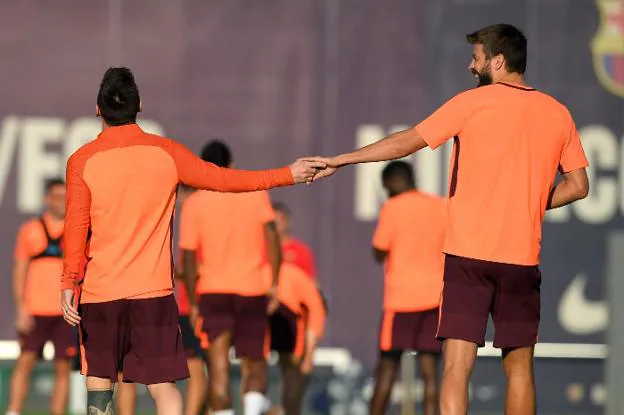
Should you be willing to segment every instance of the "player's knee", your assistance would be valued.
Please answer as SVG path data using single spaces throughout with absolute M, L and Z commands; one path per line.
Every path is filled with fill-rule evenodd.
M 513 377 L 520 378 L 533 378 L 533 349 L 526 347 L 528 348 L 503 349 L 503 363 L 504 371 L 508 379 L 509 378 Z
M 23 370 L 29 370 L 33 368 L 36 363 L 37 359 L 37 355 L 33 352 L 26 351 L 26 352 L 21 353 L 16 364 L 17 367 Z
M 180 395 L 179 391 L 174 383 L 161 383 L 155 384 L 147 385 L 147 389 L 150 394 L 154 400 L 167 399 L 177 399 Z

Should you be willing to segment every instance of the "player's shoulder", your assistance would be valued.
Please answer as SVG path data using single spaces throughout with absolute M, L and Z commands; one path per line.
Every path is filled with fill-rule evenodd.
M 25 233 L 42 229 L 41 221 L 40 217 L 31 217 L 22 223 L 19 228 L 19 232 L 21 233 Z

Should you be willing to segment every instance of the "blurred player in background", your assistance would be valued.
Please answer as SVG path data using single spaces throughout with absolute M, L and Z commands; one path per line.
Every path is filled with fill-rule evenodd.
M 197 191 L 187 198 L 182 208 L 180 231 L 180 247 L 183 251 L 183 265 L 191 308 L 191 320 L 200 334 L 202 345 L 207 347 L 207 358 L 209 362 L 209 401 L 212 415 L 233 415 L 229 375 L 229 350 L 232 344 L 241 360 L 243 406 L 245 415 L 259 415 L 269 409 L 269 402 L 265 396 L 268 380 L 268 313 L 272 313 L 278 306 L 277 289 L 281 256 L 279 237 L 275 224 L 275 215 L 267 192 L 257 192 L 244 194 L 228 194 L 206 191 Z M 202 149 L 202 159 L 224 168 L 231 167 L 231 154 L 227 146 L 219 141 L 212 141 Z M 271 286 L 267 294 L 265 280 L 266 271 L 271 274 Z M 197 247 L 200 247 L 202 261 L 197 272 Z M 270 267 L 266 267 L 265 250 L 267 250 Z
M 340 166 L 402 158 L 427 146 L 434 149 L 454 137 L 454 152 L 449 180 L 448 212 L 444 246 L 445 260 L 444 280 L 437 337 L 443 341 L 444 367 L 440 395 L 442 415 L 466 414 L 468 410 L 468 384 L 476 359 L 478 347 L 484 346 L 488 318 L 491 313 L 495 328 L 494 346 L 502 349 L 504 371 L 507 378 L 505 414 L 532 415 L 536 413 L 533 356 L 539 328 L 541 274 L 538 266 L 545 210 L 561 207 L 586 197 L 590 189 L 586 169 L 588 164 L 576 126 L 568 109 L 553 98 L 527 85 L 524 76 L 527 60 L 527 40 L 521 31 L 509 24 L 498 24 L 483 28 L 465 37 L 473 47 L 472 58 L 469 68 L 480 86 L 456 95 L 416 126 L 393 134 L 356 151 L 331 158 L 308 158 L 328 165 L 315 179 L 330 176 Z M 556 181 L 558 171 L 562 176 Z
M 416 190 L 412 166 L 402 161 L 393 161 L 382 170 L 382 184 L 390 196 L 381 209 L 378 223 L 373 239 L 373 254 L 377 262 L 385 262 L 384 305 L 379 344 L 380 354 L 376 370 L 374 392 L 370 404 L 370 415 L 381 415 L 385 413 L 402 354 L 407 351 L 416 351 L 419 370 L 424 386 L 424 415 L 434 415 L 438 414 L 438 367 L 442 344 L 435 339 L 438 320 L 438 309 L 442 285 L 444 262 L 443 246 L 445 223 L 445 200 L 440 197 L 422 193 Z
M 298 267 L 305 272 L 307 276 L 316 282 L 317 278 L 314 254 L 310 247 L 303 242 L 292 235 L 292 216 L 289 208 L 283 203 L 274 203 L 273 207 L 275 211 L 276 223 L 277 229 L 280 236 L 283 262 L 292 264 Z
M 77 353 L 77 339 L 75 329 L 65 323 L 59 305 L 61 297 L 59 276 L 62 271 L 62 240 L 64 223 L 66 190 L 64 181 L 60 179 L 47 181 L 44 199 L 45 211 L 39 218 L 31 219 L 20 228 L 15 249 L 13 276 L 13 289 L 16 308 L 16 324 L 21 348 L 21 352 L 12 375 L 9 402 L 7 415 L 17 415 L 21 413 L 29 388 L 29 379 L 34 365 L 41 356 L 45 343 L 49 341 L 53 342 L 55 353 L 55 383 L 51 398 L 50 411 L 52 415 L 64 414 L 67 406 L 71 360 Z
M 238 192 L 261 190 L 309 181 L 321 163 L 297 161 L 287 168 L 250 172 L 220 168 L 197 157 L 186 147 L 173 140 L 146 133 L 135 123 L 141 106 L 138 89 L 131 71 L 126 68 L 109 68 L 103 77 L 97 99 L 96 114 L 102 117 L 103 130 L 96 139 L 84 145 L 71 156 L 67 163 L 67 207 L 64 231 L 65 255 L 61 283 L 63 316 L 71 325 L 79 324 L 82 353 L 81 371 L 87 378 L 87 404 L 89 414 L 109 414 L 113 412 L 113 385 L 118 379 L 118 373 L 123 370 L 124 381 L 145 384 L 156 405 L 157 414 L 181 415 L 183 404 L 175 381 L 187 378 L 189 374 L 178 324 L 179 313 L 173 291 L 173 277 L 171 243 L 171 226 L 178 185 L 182 183 L 196 188 Z M 85 252 L 89 260 L 81 281 Z
M 325 310 L 322 298 L 315 284 L 306 272 L 291 263 L 284 262 L 281 267 L 278 290 L 279 308 L 270 318 L 271 328 L 271 349 L 279 353 L 279 360 L 282 376 L 282 408 L 277 408 L 271 411 L 275 414 L 297 415 L 301 414 L 303 399 L 307 385 L 309 376 L 313 366 L 313 355 L 324 329 L 325 319 Z
M 186 387 L 185 412 L 186 415 L 198 415 L 204 413 L 207 403 L 207 381 L 205 360 L 205 356 L 189 316 L 190 308 L 186 285 L 184 280 L 183 257 L 182 250 L 179 250 L 176 267 L 176 295 L 180 316 L 180 320 L 179 324 L 190 374 Z M 186 186 L 181 186 L 178 192 L 179 204 L 181 207 L 186 200 L 195 190 Z M 201 252 L 197 249 L 197 259 L 199 265 L 201 262 Z

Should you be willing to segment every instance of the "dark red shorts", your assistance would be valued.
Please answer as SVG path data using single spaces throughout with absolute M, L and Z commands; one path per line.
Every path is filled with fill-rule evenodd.
M 400 312 L 387 310 L 383 312 L 380 333 L 380 343 L 379 347 L 382 352 L 412 350 L 417 352 L 430 353 L 440 353 L 442 343 L 435 339 L 438 317 L 438 308 L 420 311 L 412 311 Z
M 269 348 L 269 341 L 268 318 L 266 310 L 267 306 L 267 298 L 263 296 L 252 296 L 248 297 L 234 294 L 210 293 L 200 295 L 199 304 L 200 319 L 197 324 L 201 331 L 198 336 L 201 342 L 202 347 L 208 348 L 210 343 L 226 332 L 231 333 L 237 357 L 245 357 L 253 359 L 263 359 L 268 356 Z
M 173 295 L 146 299 L 124 299 L 100 303 L 80 304 L 79 311 L 81 318 L 80 326 L 81 356 L 81 371 L 83 375 L 110 379 L 113 383 L 117 381 L 118 372 L 123 371 L 124 382 L 133 382 L 147 385 L 170 382 L 187 378 L 189 374 L 181 334 L 178 325 L 178 309 Z
M 525 266 L 499 263 L 446 255 L 440 320 L 437 335 L 437 339 L 458 339 L 472 342 L 484 347 L 488 317 L 491 312 L 495 330 L 494 347 L 501 348 L 527 347 L 535 345 L 537 341 L 540 316 L 540 296 L 541 274 L 537 266 Z
M 298 357 L 302 357 L 304 353 L 305 343 L 305 325 L 303 319 L 284 305 L 280 305 L 278 309 L 270 318 L 271 350 L 283 353 L 288 353 Z
M 36 353 L 41 358 L 46 342 L 51 341 L 54 347 L 55 355 L 55 360 L 66 359 L 70 359 L 76 356 L 78 352 L 77 334 L 75 328 L 71 326 L 64 320 L 62 316 L 38 316 L 33 316 L 34 326 L 29 333 L 18 333 L 19 341 L 22 350 Z

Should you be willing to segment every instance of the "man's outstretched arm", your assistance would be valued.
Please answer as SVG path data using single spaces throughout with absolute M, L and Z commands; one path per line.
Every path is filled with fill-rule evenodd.
M 402 158 L 422 149 L 428 145 L 414 127 L 408 129 L 392 134 L 376 142 L 352 152 L 340 155 L 331 159 L 331 167 L 337 167 L 361 163 L 383 161 Z
M 256 171 L 250 171 L 222 168 L 204 161 L 191 152 L 186 146 L 171 140 L 171 154 L 176 165 L 180 182 L 194 188 L 224 192 L 246 192 L 264 190 L 268 190 L 275 187 L 287 186 L 299 183 L 310 182 L 318 169 L 326 167 L 324 163 L 317 161 L 298 160 L 286 167 L 275 169 Z

